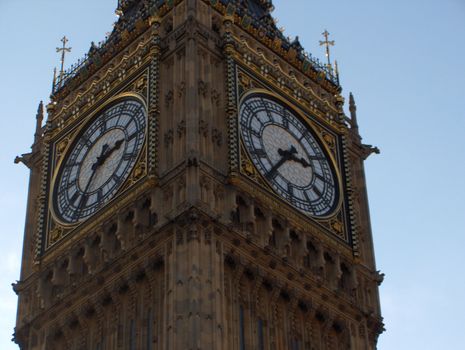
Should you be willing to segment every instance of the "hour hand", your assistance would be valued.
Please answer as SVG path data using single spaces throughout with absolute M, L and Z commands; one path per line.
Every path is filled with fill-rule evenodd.
M 103 146 L 101 155 L 97 158 L 97 160 L 92 167 L 93 171 L 94 170 L 99 166 L 103 164 L 115 150 L 119 149 L 124 141 L 124 138 L 120 140 L 116 141 L 114 146 L 110 149 L 108 151 L 109 146 L 106 144 Z
M 124 141 L 124 139 L 119 139 L 121 140 L 116 141 L 114 146 L 108 151 L 106 152 L 104 156 L 104 160 L 106 160 L 114 151 L 119 149 Z
M 109 145 L 108 144 L 104 144 L 102 147 L 102 150 L 100 154 L 97 158 L 95 162 L 92 166 L 92 170 L 96 170 L 103 162 L 105 158 L 106 153 L 109 147 Z
M 304 168 L 306 168 L 310 167 L 310 164 L 305 160 L 307 159 L 302 158 L 298 158 L 300 159 L 296 159 L 297 162 L 301 164 Z
M 300 158 L 294 157 L 291 159 L 301 164 L 305 168 L 309 167 L 312 165 L 304 158 Z M 308 156 L 310 160 L 324 160 L 324 158 L 319 156 Z

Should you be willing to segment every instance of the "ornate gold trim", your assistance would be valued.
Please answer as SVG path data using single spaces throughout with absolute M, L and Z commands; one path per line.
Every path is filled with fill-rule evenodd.
M 238 110 L 240 110 L 241 106 L 247 97 L 253 94 L 258 94 L 270 96 L 272 98 L 276 99 L 288 107 L 289 109 L 297 114 L 309 129 L 313 131 L 320 145 L 329 158 L 330 164 L 334 170 L 339 194 L 338 201 L 331 214 L 323 216 L 313 216 L 305 213 L 306 216 L 316 220 L 326 220 L 335 217 L 339 212 L 343 202 L 343 187 L 341 174 L 333 153 L 316 129 L 312 124 L 309 116 L 306 115 L 304 111 L 301 111 L 299 107 L 295 106 L 284 98 L 266 89 L 251 89 L 243 94 L 238 103 Z M 265 181 L 272 188 L 271 184 L 264 178 L 262 174 L 258 171 L 258 173 L 264 182 Z M 278 195 L 279 198 L 294 208 L 296 208 L 285 199 Z M 241 126 L 239 125 L 238 131 L 242 142 Z M 250 158 L 249 150 L 245 149 L 249 158 Z M 277 195 L 274 190 L 273 188 L 274 195 Z
M 253 89 L 264 89 L 268 91 L 278 91 L 287 98 L 289 103 L 303 106 L 300 107 L 304 112 L 313 116 L 320 124 L 337 133 L 342 135 L 348 133 L 348 128 L 343 124 L 339 123 L 335 120 L 330 120 L 320 106 L 311 102 L 317 99 L 312 100 L 310 95 L 308 96 L 295 97 L 288 89 L 279 84 L 279 82 L 275 79 L 271 79 L 271 74 L 266 75 L 260 74 L 260 72 L 255 66 L 251 67 L 243 60 L 242 56 L 236 53 L 234 57 L 237 61 L 237 83 L 245 88 L 242 94 L 239 93 L 239 98 L 250 90 Z M 323 104 L 329 108 L 331 108 L 334 114 L 337 110 L 328 100 L 317 97 L 319 103 Z M 281 74 L 289 79 L 291 79 L 285 72 L 280 69 Z M 299 83 L 302 89 L 312 89 L 305 87 Z M 252 71 L 247 73 L 247 66 Z
M 116 101 L 128 98 L 133 98 L 142 103 L 146 111 L 146 117 L 148 120 L 148 113 L 147 104 L 145 101 L 143 96 L 137 93 L 131 92 L 124 92 L 108 99 L 94 111 L 84 118 L 85 120 L 78 128 L 72 131 L 73 135 L 62 154 L 57 163 L 52 171 L 53 175 L 50 183 L 48 207 L 50 213 L 54 221 L 55 221 L 61 226 L 65 228 L 72 228 L 78 226 L 89 219 L 70 224 L 71 223 L 62 222 L 56 212 L 53 202 L 56 183 L 63 164 L 79 137 L 82 133 L 96 117 L 100 113 L 108 106 Z M 144 144 L 139 153 L 135 165 L 131 170 L 131 174 L 122 185 L 121 184 L 112 200 L 105 205 L 107 206 L 111 204 L 125 186 L 127 181 L 131 180 L 132 175 L 140 160 L 141 155 L 146 148 L 145 146 L 147 138 L 147 128 L 146 126 Z

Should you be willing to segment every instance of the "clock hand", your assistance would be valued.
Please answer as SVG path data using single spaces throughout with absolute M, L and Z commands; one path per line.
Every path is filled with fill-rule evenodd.
M 287 157 L 282 157 L 280 161 L 274 165 L 266 175 L 267 178 L 270 179 L 271 179 L 278 169 L 288 160 Z
M 290 159 L 296 162 L 301 164 L 304 168 L 306 168 L 310 167 L 310 164 L 303 158 L 298 158 L 294 156 Z
M 124 141 L 124 139 L 121 139 L 117 141 L 116 140 L 115 144 L 110 150 L 106 151 L 108 148 L 108 145 L 104 144 L 105 151 L 102 148 L 102 153 L 97 159 L 96 164 L 95 162 L 92 168 L 95 170 L 96 168 L 104 163 L 114 151 L 119 149 Z M 105 146 L 106 146 L 107 146 L 106 149 Z
M 291 159 L 292 159 L 297 152 L 296 148 L 293 146 L 291 146 L 290 150 L 286 150 L 278 149 L 278 152 L 282 157 L 270 170 L 266 175 L 267 179 L 271 179 L 279 168 L 287 161 Z
M 303 157 L 299 158 L 293 155 L 292 156 L 290 160 L 292 160 L 299 163 L 305 168 L 309 167 L 312 165 L 304 158 Z M 324 158 L 323 157 L 313 156 L 309 156 L 307 157 L 311 160 L 324 160 Z
M 97 160 L 96 161 L 92 166 L 92 170 L 95 170 L 103 163 L 102 160 L 106 152 L 109 147 L 109 145 L 108 144 L 104 144 L 102 147 L 102 150 L 99 156 L 97 156 Z
M 83 192 L 84 195 L 82 196 L 81 197 L 78 207 L 79 213 L 81 212 L 84 200 L 84 198 L 86 198 L 85 194 L 87 193 L 89 189 L 95 175 L 97 171 L 95 170 L 98 168 L 92 168 L 92 170 L 93 170 L 91 175 Z

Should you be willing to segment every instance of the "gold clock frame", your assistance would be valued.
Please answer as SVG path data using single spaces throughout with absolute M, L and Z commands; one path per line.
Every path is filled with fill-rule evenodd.
M 244 101 L 251 95 L 259 94 L 271 97 L 273 99 L 277 100 L 296 114 L 304 124 L 307 127 L 312 131 L 320 146 L 323 147 L 325 153 L 329 158 L 330 165 L 334 172 L 338 194 L 337 203 L 329 215 L 319 216 L 314 216 L 297 208 L 277 193 L 269 182 L 264 177 L 251 160 L 250 153 L 243 141 L 240 123 L 239 122 L 240 117 L 238 112 L 238 131 L 240 135 L 240 148 L 244 148 L 247 157 L 249 161 L 257 171 L 260 177 L 273 192 L 275 196 L 293 208 L 302 212 L 306 216 L 315 220 L 327 220 L 336 216 L 340 211 L 343 201 L 343 187 L 342 178 L 338 164 L 333 154 L 314 126 L 311 124 L 310 117 L 303 111 L 299 107 L 295 106 L 283 97 L 271 91 L 260 88 L 254 88 L 247 91 L 239 98 L 238 107 L 239 112 Z
M 96 118 L 96 116 L 110 105 L 115 103 L 115 101 L 131 98 L 138 100 L 145 108 L 147 122 L 148 120 L 148 106 L 143 96 L 138 93 L 130 92 L 125 92 L 116 95 L 108 99 L 101 105 L 84 118 L 87 119 L 72 133 L 74 134 L 69 141 L 53 171 L 53 175 L 50 183 L 49 196 L 49 211 L 54 221 L 59 224 L 63 228 L 71 229 L 80 225 L 93 217 L 96 213 L 84 220 L 78 221 L 75 223 L 66 223 L 61 220 L 55 211 L 54 202 L 54 198 L 56 182 L 64 162 L 66 160 L 69 153 L 84 129 Z M 134 171 L 146 146 L 148 130 L 147 131 L 148 122 L 145 128 L 144 142 L 140 150 L 133 168 L 131 169 L 127 178 L 118 188 L 117 192 L 113 197 L 104 207 L 108 207 L 119 194 L 121 190 L 130 179 L 130 176 Z

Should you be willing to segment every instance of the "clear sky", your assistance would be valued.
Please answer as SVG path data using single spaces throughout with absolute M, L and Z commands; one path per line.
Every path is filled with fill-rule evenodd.
M 324 59 L 324 50 L 317 45 L 325 28 L 336 42 L 332 55 L 339 63 L 345 97 L 352 90 L 357 101 L 360 129 L 365 142 L 380 147 L 382 154 L 368 158 L 366 165 L 373 228 L 378 267 L 387 276 L 380 292 L 387 331 L 380 337 L 379 350 L 423 349 L 461 349 L 465 343 L 465 275 L 463 267 L 465 240 L 465 88 L 465 0 L 396 0 L 384 1 L 362 0 L 275 0 L 275 15 L 290 37 L 298 35 L 304 47 L 315 56 Z M 91 41 L 101 41 L 112 28 L 116 0 L 84 0 L 76 1 L 54 0 L 0 0 L 0 119 L 3 125 L 0 141 L 0 344 L 2 350 L 18 349 L 9 340 L 13 331 L 16 308 L 16 298 L 9 285 L 19 277 L 19 271 L 28 179 L 28 170 L 22 165 L 13 165 L 15 155 L 28 152 L 33 139 L 36 108 L 40 100 L 47 101 L 50 93 L 53 67 L 59 65 L 59 57 L 55 50 L 64 34 L 69 37 L 72 48 L 68 63 L 74 62 L 89 49 Z

